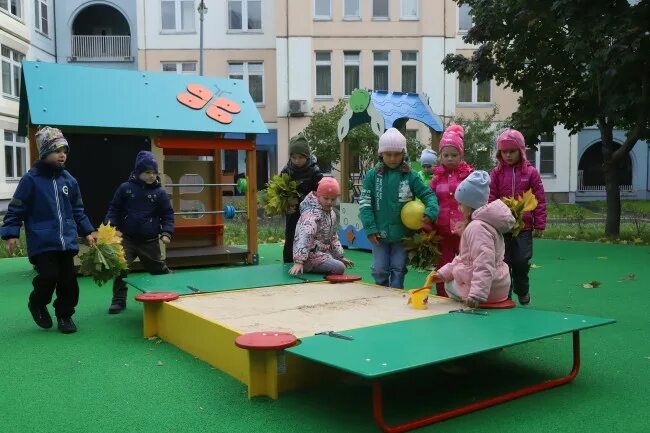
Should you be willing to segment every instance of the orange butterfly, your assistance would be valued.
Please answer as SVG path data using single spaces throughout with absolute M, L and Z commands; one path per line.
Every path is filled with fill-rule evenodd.
M 215 101 L 210 105 L 206 111 L 206 115 L 214 120 L 224 124 L 230 124 L 233 119 L 232 115 L 240 112 L 241 108 L 239 104 L 227 98 L 220 96 L 224 92 L 219 92 Z M 197 84 L 190 84 L 186 87 L 189 93 L 182 92 L 177 95 L 177 100 L 184 105 L 195 110 L 201 109 L 207 105 L 213 97 L 213 93 L 204 86 Z

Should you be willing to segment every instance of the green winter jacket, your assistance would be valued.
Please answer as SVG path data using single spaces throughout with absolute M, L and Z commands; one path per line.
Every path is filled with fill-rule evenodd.
M 423 170 L 421 170 L 417 172 L 417 173 L 425 185 L 425 186 L 429 186 L 431 182 L 433 179 L 433 174 L 425 174 Z
M 439 208 L 435 193 L 426 185 L 422 181 L 418 174 L 410 169 L 408 165 L 404 163 L 395 169 L 390 169 L 381 162 L 366 174 L 361 192 L 359 203 L 360 207 L 359 216 L 367 235 L 376 234 L 386 242 L 398 242 L 414 233 L 402 224 L 400 212 L 404 205 L 416 198 L 420 199 L 425 205 L 425 213 L 432 221 L 436 220 Z

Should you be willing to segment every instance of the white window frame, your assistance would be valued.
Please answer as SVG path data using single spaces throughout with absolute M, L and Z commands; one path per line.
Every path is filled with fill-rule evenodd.
M 317 9 L 316 5 L 319 0 L 315 0 L 313 0 L 314 14 L 313 20 L 318 21 L 330 21 L 332 18 L 332 0 L 320 0 L 321 1 L 328 1 L 329 7 L 329 14 L 327 15 L 318 15 L 317 13 Z
M 471 11 L 470 6 L 466 4 L 462 5 L 464 6 L 457 6 L 457 24 L 458 34 L 466 34 L 469 29 L 473 26 L 473 20 L 470 13 Z M 470 22 L 470 25 L 468 29 L 462 29 L 460 28 L 460 24 L 461 8 L 464 8 L 463 7 L 467 8 L 468 17 Z
M 229 33 L 263 33 L 263 27 L 264 23 L 262 7 L 264 2 L 261 0 L 227 0 L 227 28 Z M 260 3 L 260 20 L 261 20 L 259 29 L 248 29 L 248 7 L 250 1 L 255 1 Z M 242 10 L 241 15 L 242 24 L 241 28 L 230 28 L 230 4 L 233 2 L 237 2 L 241 3 Z
M 254 101 L 256 106 L 260 107 L 265 105 L 265 91 L 264 66 L 264 62 L 260 60 L 258 61 L 243 61 L 233 60 L 228 62 L 228 69 L 229 78 L 232 78 L 233 75 L 241 75 L 239 74 L 231 74 L 230 69 L 231 65 L 238 64 L 242 64 L 243 69 L 241 74 L 242 76 L 242 80 L 246 83 L 247 87 L 250 87 L 250 76 L 262 76 L 262 101 Z M 261 73 L 255 72 L 249 72 L 249 64 L 260 64 L 262 68 Z
M 314 55 L 315 63 L 315 99 L 332 99 L 332 85 L 333 87 L 332 78 L 333 78 L 332 71 L 332 51 L 316 51 Z M 330 82 L 329 86 L 330 92 L 329 94 L 318 94 L 318 79 L 317 68 L 320 66 L 325 66 L 329 67 L 330 77 Z M 316 55 L 320 53 L 327 54 L 329 55 L 329 60 L 318 60 Z
M 542 141 L 538 144 L 537 149 L 535 153 L 535 166 L 539 173 L 541 177 L 549 178 L 556 177 L 557 173 L 556 172 L 556 151 L 555 134 L 552 134 L 553 141 Z M 552 148 L 553 152 L 553 168 L 552 173 L 542 173 L 541 168 L 541 152 L 542 148 Z M 539 137 L 542 139 L 545 137 Z
M 414 93 L 418 93 L 419 75 L 419 70 L 418 65 L 419 55 L 418 51 L 412 50 L 402 50 L 400 56 L 401 61 L 400 66 L 400 83 L 401 91 L 405 92 L 404 88 L 403 75 L 403 66 L 415 66 L 416 87 Z M 416 53 L 416 60 L 403 60 L 404 53 Z
M 377 16 L 374 14 L 375 10 L 374 6 L 374 2 L 379 0 L 372 0 L 372 20 L 377 21 L 389 21 L 390 19 L 390 0 L 385 0 L 387 4 L 387 9 L 386 16 Z
M 0 11 L 2 11 L 10 16 L 15 18 L 21 21 L 23 20 L 23 1 L 21 0 L 7 0 L 7 9 L 3 8 L 5 7 L 0 7 Z M 18 13 L 16 14 L 12 13 L 11 10 L 11 5 L 13 2 L 16 6 L 16 10 Z
M 196 33 L 195 12 L 196 14 L 195 1 L 193 0 L 160 0 L 161 10 L 160 20 L 161 26 L 161 33 L 165 34 L 192 33 Z M 166 29 L 162 27 L 162 2 L 174 2 L 174 11 L 175 27 L 172 29 Z M 192 17 L 192 29 L 186 29 L 182 28 L 182 2 L 191 2 L 193 6 L 192 9 L 193 12 Z
M 13 155 L 13 173 L 18 175 L 16 176 L 9 176 L 6 170 L 6 160 L 4 166 L 4 171 L 6 180 L 11 181 L 18 181 L 27 172 L 28 168 L 27 164 L 28 158 L 28 150 L 25 137 L 19 136 L 16 131 L 4 130 L 3 139 L 4 148 L 11 147 Z M 20 148 L 24 149 L 24 169 L 23 173 L 19 173 L 18 166 L 17 153 L 16 148 Z M 7 140 L 5 134 L 11 133 L 13 136 L 11 141 Z M 18 137 L 22 137 L 22 141 L 18 141 Z M 5 154 L 5 149 L 3 149 L 3 157 Z
M 456 79 L 457 85 L 456 87 L 457 93 L 456 101 L 457 99 L 457 105 L 462 106 L 491 106 L 494 102 L 493 98 L 494 92 L 493 80 L 490 80 L 490 100 L 485 102 L 478 102 L 477 99 L 478 98 L 477 91 L 477 80 L 472 78 L 472 88 L 471 101 L 464 101 L 462 102 L 459 100 L 460 96 L 460 85 L 461 79 Z
M 343 66 L 343 93 L 345 97 L 351 96 L 351 91 L 348 95 L 345 88 L 346 87 L 345 80 L 345 72 L 346 66 L 356 66 L 358 70 L 358 79 L 359 81 L 357 87 L 358 88 L 360 87 L 361 75 L 361 70 L 360 66 L 361 62 L 361 51 L 343 51 L 344 59 Z M 355 61 L 345 59 L 346 53 L 350 55 L 355 54 L 357 55 L 357 60 Z
M 409 21 L 415 21 L 419 20 L 419 0 L 400 0 L 400 20 Z M 415 15 L 411 16 L 412 15 L 405 15 L 404 12 L 404 8 L 406 4 L 406 2 L 411 2 L 414 1 L 416 6 Z
M 390 50 L 374 50 L 373 53 L 373 90 L 385 90 L 387 91 L 390 87 L 390 77 L 391 73 L 390 62 Z M 387 89 L 380 89 L 376 88 L 375 77 L 375 66 L 387 66 Z M 383 53 L 387 53 L 387 60 L 375 60 L 375 53 Z
M 179 75 L 197 75 L 197 71 L 198 61 L 161 61 L 161 71 L 169 73 L 175 73 Z M 165 65 L 174 65 L 176 71 L 165 71 Z M 184 71 L 184 65 L 194 65 L 194 71 Z
M 40 33 L 44 35 L 49 37 L 50 25 L 50 16 L 48 0 L 34 0 L 34 6 L 35 29 Z M 43 30 L 43 17 L 41 13 L 44 6 L 46 13 L 45 21 L 47 26 L 47 30 Z
M 11 88 L 9 93 L 5 92 L 4 86 L 2 89 L 3 96 L 12 99 L 16 99 L 20 97 L 20 75 L 22 67 L 21 61 L 25 59 L 25 54 L 4 45 L 0 47 L 9 50 L 9 57 L 0 54 L 1 63 L 4 65 L 5 63 L 9 64 L 10 74 Z M 20 61 L 15 60 L 16 55 L 23 56 Z M 14 76 L 18 73 L 18 77 Z M 16 66 L 18 69 L 16 72 Z M 18 88 L 15 88 L 16 84 Z
M 343 0 L 343 20 L 348 21 L 357 21 L 361 20 L 361 1 L 359 0 Z M 356 7 L 357 11 L 356 15 L 350 15 L 346 14 L 346 4 L 351 1 L 357 2 L 356 3 Z

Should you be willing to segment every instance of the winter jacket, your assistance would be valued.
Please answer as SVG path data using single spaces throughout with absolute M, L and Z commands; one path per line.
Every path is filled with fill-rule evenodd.
M 531 188 L 538 202 L 538 206 L 531 212 L 526 212 L 523 217 L 525 225 L 524 230 L 538 229 L 544 230 L 546 226 L 546 202 L 542 180 L 537 170 L 527 160 L 522 159 L 520 163 L 513 166 L 508 166 L 505 162 L 500 162 L 498 166 L 491 172 L 491 178 L 489 202 L 505 197 L 512 197 L 517 198 Z
M 0 230 L 2 239 L 18 238 L 23 222 L 25 227 L 28 254 L 30 258 L 46 252 L 57 251 L 79 251 L 77 239 L 78 235 L 85 236 L 95 231 L 85 212 L 79 187 L 75 178 L 66 170 L 39 160 L 21 179 L 10 204 L 2 226 Z
M 338 236 L 339 226 L 334 208 L 327 212 L 321 206 L 315 193 L 310 192 L 300 205 L 300 217 L 297 223 L 293 246 L 293 259 L 295 263 L 309 264 L 312 268 L 319 265 L 331 257 L 340 260 L 345 256 Z
M 367 235 L 376 234 L 386 242 L 398 242 L 413 234 L 413 231 L 404 226 L 401 219 L 401 210 L 404 205 L 418 197 L 425 205 L 424 214 L 434 221 L 438 215 L 438 203 L 434 193 L 425 185 L 417 174 L 405 163 L 394 169 L 390 169 L 381 162 L 366 173 L 361 192 L 359 203 L 359 216 Z
M 121 184 L 116 191 L 108 209 L 104 222 L 115 226 L 126 236 L 137 241 L 146 241 L 156 239 L 163 234 L 171 238 L 174 230 L 174 212 L 167 193 L 158 180 L 149 185 L 139 179 L 133 172 L 128 181 Z
M 429 185 L 433 180 L 433 174 L 425 174 L 423 170 L 421 170 L 417 172 L 418 175 L 421 179 L 425 185 Z
M 292 179 L 299 182 L 297 190 L 300 195 L 300 201 L 304 200 L 309 193 L 316 190 L 319 182 L 323 177 L 315 158 L 311 156 L 303 167 L 298 168 L 289 160 L 280 173 L 286 173 L 290 175 Z
M 472 172 L 473 168 L 463 160 L 457 167 L 451 170 L 443 165 L 436 166 L 433 171 L 435 177 L 429 185 L 431 189 L 435 192 L 440 208 L 437 220 L 435 222 L 435 228 L 437 233 L 441 235 L 449 235 L 455 231 L 455 225 L 464 219 L 454 196 L 456 189 L 461 182 Z
M 481 302 L 499 302 L 507 299 L 510 288 L 510 277 L 508 265 L 504 261 L 505 244 L 503 234 L 511 231 L 515 224 L 515 220 L 509 208 L 499 200 L 481 207 L 473 212 L 472 219 L 462 232 L 460 243 L 460 251 L 453 261 L 439 269 L 437 273 L 446 281 L 454 280 L 457 290 L 465 297 L 470 297 Z

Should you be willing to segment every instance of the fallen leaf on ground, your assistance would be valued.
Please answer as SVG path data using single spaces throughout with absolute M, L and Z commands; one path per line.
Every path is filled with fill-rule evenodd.
M 606 256 L 600 256 L 596 258 L 599 260 L 606 260 L 609 258 Z
M 629 274 L 620 280 L 619 280 L 620 282 L 625 281 L 635 281 L 636 279 L 636 275 L 634 273 L 630 273 L 632 274 Z
M 157 364 L 159 366 L 163 366 L 164 365 L 162 361 L 158 361 Z
M 596 288 L 600 286 L 601 284 L 600 282 L 596 280 L 593 280 L 591 281 L 582 285 L 584 286 L 582 287 L 591 289 L 592 288 Z
M 570 235 L 566 235 L 566 237 L 564 238 L 571 240 L 571 239 L 575 239 L 575 237 Z
M 531 267 L 533 269 L 541 268 L 541 266 L 535 264 L 531 264 L 530 268 Z

